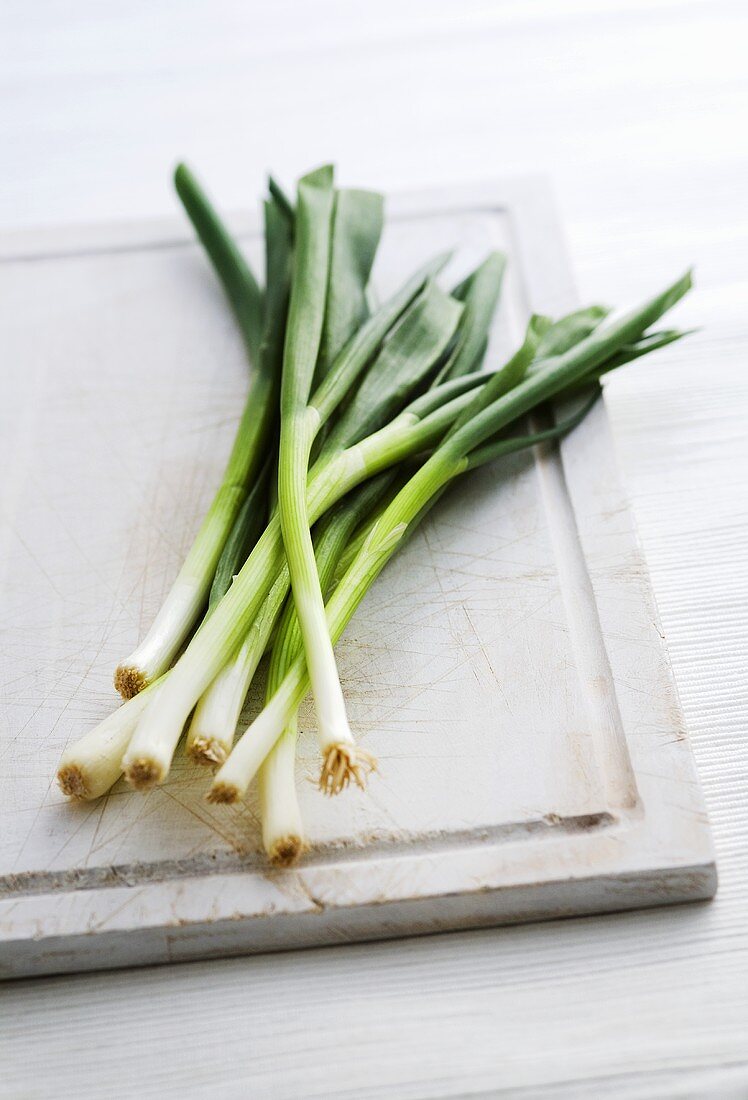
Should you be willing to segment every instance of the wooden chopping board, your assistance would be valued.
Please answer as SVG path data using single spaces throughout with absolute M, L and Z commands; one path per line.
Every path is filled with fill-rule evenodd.
M 337 648 L 352 724 L 382 766 L 368 791 L 325 801 L 315 789 L 316 747 L 311 731 L 301 742 L 298 784 L 313 850 L 297 869 L 276 872 L 264 865 L 255 799 L 237 808 L 207 805 L 205 775 L 179 758 L 168 783 L 144 797 L 119 784 L 99 803 L 68 805 L 52 780 L 61 750 L 116 706 L 111 670 L 144 632 L 176 572 L 220 477 L 247 380 L 241 345 L 202 253 L 181 224 L 124 225 L 9 237 L 0 244 L 4 398 L 0 439 L 3 461 L 0 873 L 0 975 L 13 976 L 206 957 L 602 911 L 710 897 L 717 885 L 711 839 L 657 615 L 621 485 L 603 402 L 563 444 L 514 457 L 461 481 L 377 582 Z M 382 294 L 442 247 L 456 247 L 453 281 L 492 247 L 507 251 L 511 265 L 489 355 L 494 363 L 516 344 L 531 309 L 557 314 L 575 306 L 574 293 L 548 193 L 537 180 L 393 198 L 375 282 Z M 240 216 L 232 222 L 253 259 L 259 260 L 257 224 Z M 302 729 L 313 731 L 311 708 L 302 710 Z

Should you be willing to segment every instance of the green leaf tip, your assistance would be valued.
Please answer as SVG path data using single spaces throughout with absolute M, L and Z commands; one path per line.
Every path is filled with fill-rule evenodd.
M 173 176 L 174 187 L 181 196 L 185 189 L 190 189 L 194 188 L 197 182 L 195 175 L 188 165 L 184 162 L 179 161 L 174 169 Z
M 270 198 L 276 205 L 291 225 L 293 225 L 295 220 L 295 210 L 293 204 L 284 190 L 272 174 L 268 174 L 267 185 Z
M 533 314 L 530 319 L 527 328 L 527 337 L 538 341 L 553 327 L 553 320 L 546 315 L 540 314 Z
M 667 312 L 677 304 L 693 286 L 693 268 L 689 268 L 683 275 L 666 288 L 658 298 L 654 299 L 652 304 L 657 304 L 659 307 L 659 317 Z
M 334 181 L 334 166 L 331 164 L 326 164 L 310 171 L 300 178 L 298 184 L 299 188 L 303 187 L 316 188 L 324 190 L 332 188 Z

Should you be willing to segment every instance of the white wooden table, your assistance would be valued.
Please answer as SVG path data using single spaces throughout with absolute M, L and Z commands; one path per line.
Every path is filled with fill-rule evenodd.
M 332 0 L 101 4 L 6 1 L 0 20 L 0 140 L 5 153 L 0 190 L 0 228 L 171 213 L 167 169 L 178 156 L 193 159 L 224 206 L 245 206 L 270 165 L 285 179 L 325 157 L 335 157 L 346 180 L 401 189 L 531 171 L 549 171 L 555 184 L 583 299 L 628 300 L 695 261 L 699 283 L 689 313 L 703 331 L 650 366 L 635 367 L 613 383 L 611 408 L 620 456 L 657 595 L 713 824 L 721 874 L 720 894 L 712 905 L 215 963 L 18 983 L 0 992 L 0 1096 L 210 1096 L 220 1091 L 255 1097 L 748 1096 L 748 829 L 747 788 L 748 522 L 748 321 L 748 153 L 743 136 L 748 122 L 748 10 L 742 2 L 666 0 L 506 0 L 382 0 L 367 6 Z

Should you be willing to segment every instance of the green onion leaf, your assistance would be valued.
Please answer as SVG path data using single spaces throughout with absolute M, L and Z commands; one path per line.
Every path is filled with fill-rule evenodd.
M 262 328 L 262 293 L 248 263 L 220 220 L 193 173 L 185 164 L 178 164 L 174 174 L 175 188 L 190 219 L 219 276 L 238 323 L 252 363 L 257 367 L 259 360 L 259 345 Z
M 469 277 L 452 292 L 453 297 L 464 302 L 465 308 L 461 318 L 455 345 L 437 376 L 437 381 L 455 378 L 475 370 L 482 360 L 487 342 L 487 338 L 499 298 L 506 265 L 506 258 L 503 253 L 493 252 Z
M 336 193 L 334 206 L 330 263 L 325 318 L 316 375 L 316 385 L 322 380 L 341 351 L 358 330 L 368 315 L 366 292 L 383 225 L 384 201 L 380 194 L 360 190 L 344 189 Z
M 385 424 L 423 382 L 434 367 L 454 334 L 463 307 L 431 281 L 385 339 L 379 354 L 367 372 L 352 399 L 330 433 L 323 449 L 323 455 L 354 444 Z

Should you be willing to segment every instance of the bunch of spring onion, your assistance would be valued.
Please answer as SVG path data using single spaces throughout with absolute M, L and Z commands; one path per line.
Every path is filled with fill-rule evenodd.
M 266 267 L 264 291 L 191 172 L 180 165 L 175 188 L 227 295 L 245 345 L 251 369 L 247 399 L 224 477 L 187 558 L 146 638 L 115 672 L 115 684 L 127 702 L 65 752 L 57 776 L 69 796 L 90 799 L 102 795 L 122 774 L 139 791 L 164 782 L 185 729 L 185 751 L 195 763 L 217 767 L 207 798 L 229 804 L 242 798 L 253 778 L 258 778 L 265 849 L 273 862 L 291 864 L 306 846 L 294 779 L 298 706 L 311 687 L 314 698 L 321 756 L 320 788 L 334 795 L 353 782 L 362 788 L 376 761 L 353 739 L 335 663 L 334 645 L 378 574 L 454 480 L 504 455 L 561 436 L 582 419 L 598 393 L 601 375 L 680 337 L 680 331 L 652 328 L 691 286 L 688 274 L 642 305 L 615 319 L 597 305 L 556 320 L 532 316 L 522 344 L 506 363 L 484 365 L 487 341 L 501 289 L 505 258 L 495 252 L 450 292 L 436 282 L 450 256 L 441 255 L 420 267 L 385 303 L 373 308 L 369 281 L 383 225 L 383 199 L 370 192 L 334 188 L 332 168 L 315 170 L 300 181 L 293 204 L 272 178 L 264 205 Z M 266 705 L 237 740 L 236 736 L 249 686 L 267 654 Z M 549 428 L 531 431 L 526 416 L 555 399 L 568 411 Z

